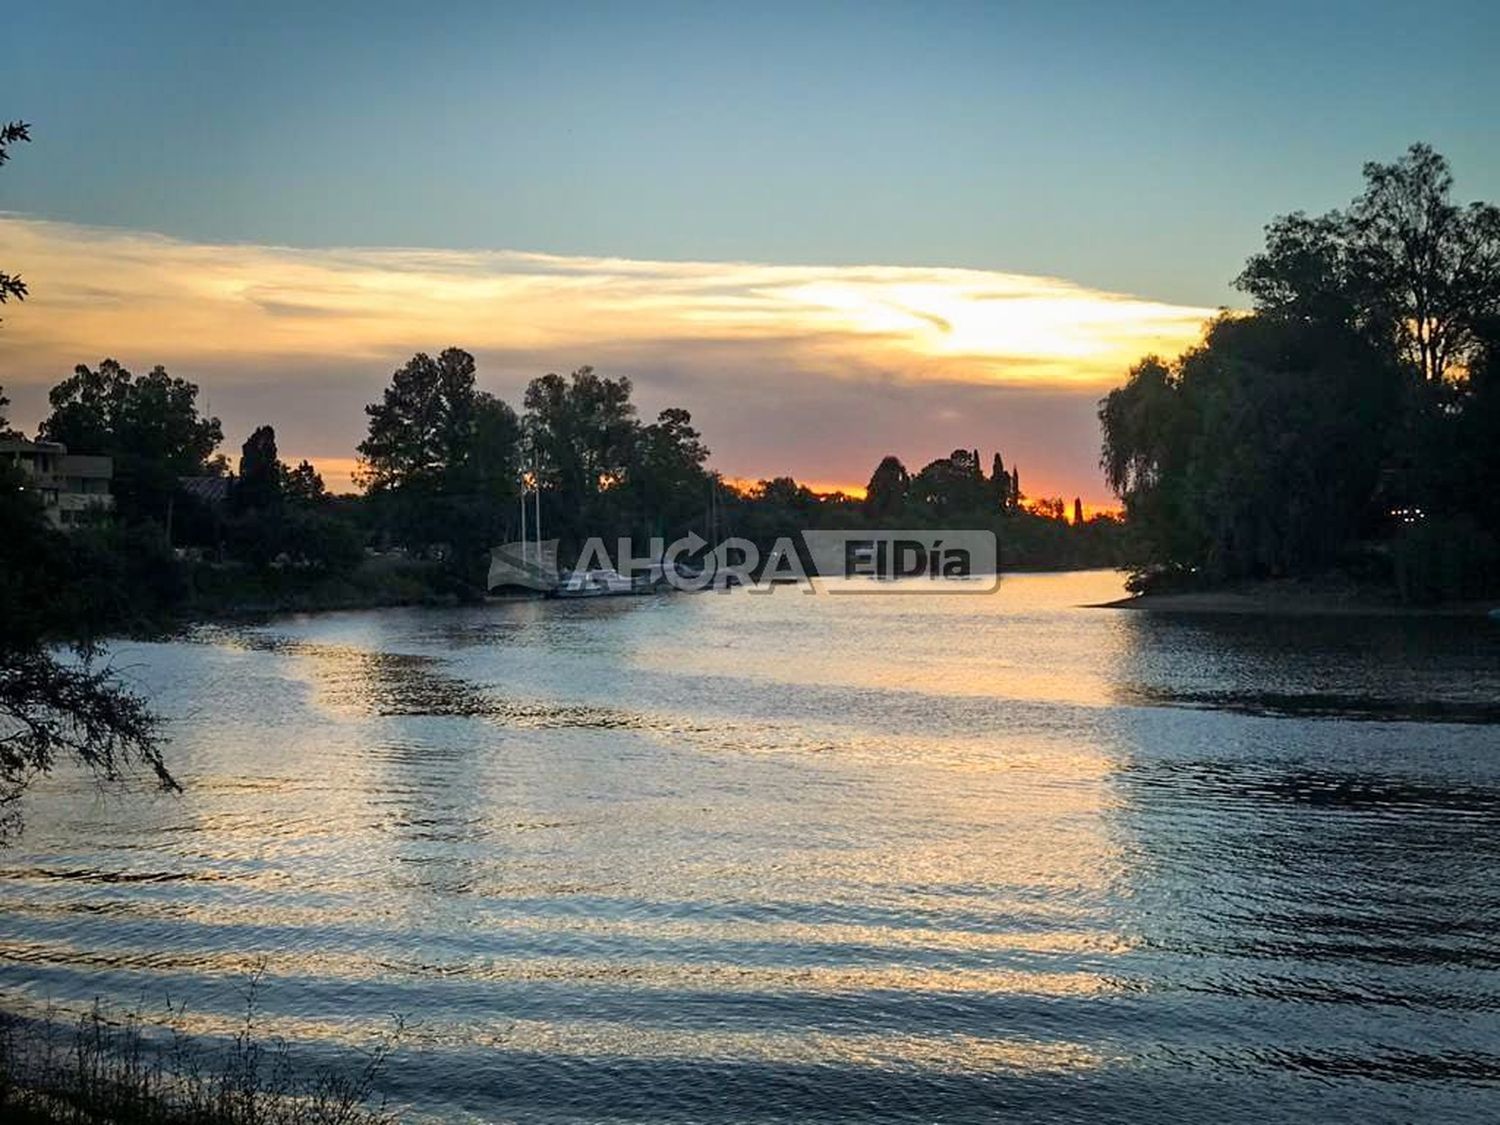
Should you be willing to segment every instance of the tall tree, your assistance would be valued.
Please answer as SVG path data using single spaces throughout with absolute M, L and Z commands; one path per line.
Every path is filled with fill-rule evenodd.
M 436 358 L 420 352 L 394 373 L 381 402 L 367 406 L 368 435 L 358 447 L 360 457 L 359 480 L 369 492 L 400 490 L 438 492 L 464 459 L 473 435 L 475 412 L 474 357 L 460 348 L 447 348 Z
M 992 460 L 992 468 L 990 478 L 991 490 L 995 507 L 1001 511 L 1006 511 L 1010 506 L 1010 479 L 1001 454 L 998 450 Z
M 387 514 L 386 523 L 399 539 L 414 545 L 445 543 L 468 565 L 506 531 L 517 484 L 519 425 L 515 414 L 507 404 L 475 388 L 475 357 L 459 348 L 448 348 L 435 358 L 421 352 L 396 371 L 380 402 L 367 406 L 368 436 L 359 446 L 360 467 L 356 478 Z
M 524 428 L 532 462 L 539 473 L 542 484 L 555 500 L 553 526 L 567 538 L 606 531 L 604 507 L 597 502 L 602 491 L 615 488 L 628 478 L 640 433 L 629 378 L 608 379 L 585 365 L 565 379 L 552 372 L 532 381 L 526 389 Z
M 1474 358 L 1482 323 L 1500 312 L 1500 208 L 1479 201 L 1462 207 L 1451 200 L 1453 181 L 1447 160 L 1426 144 L 1413 144 L 1401 158 L 1389 164 L 1373 162 L 1364 165 L 1365 190 L 1347 209 L 1311 219 L 1299 212 L 1278 218 L 1267 228 L 1266 249 L 1249 260 L 1237 283 L 1254 298 L 1258 311 L 1300 319 L 1345 323 L 1368 332 L 1376 342 L 1388 344 L 1430 385 L 1438 385 Z
M 243 444 L 238 476 L 233 492 L 235 508 L 244 511 L 268 511 L 280 507 L 283 495 L 283 480 L 286 470 L 279 459 L 274 428 L 268 424 L 257 428 Z
M 71 452 L 112 456 L 115 463 L 112 487 L 120 515 L 128 521 L 146 518 L 162 520 L 180 477 L 209 473 L 211 459 L 223 436 L 218 418 L 200 416 L 197 406 L 198 385 L 169 375 L 160 365 L 138 378 L 113 359 L 104 359 L 95 370 L 79 364 L 72 376 L 53 387 L 48 396 L 53 411 L 38 430 L 43 439 L 65 443 Z
M 863 507 L 866 513 L 874 518 L 880 519 L 893 517 L 901 513 L 907 502 L 911 486 L 911 477 L 905 465 L 895 455 L 887 455 L 878 464 L 868 483 Z
M 327 502 L 330 498 L 322 477 L 311 463 L 304 458 L 295 467 L 285 471 L 283 488 L 286 499 L 291 503 L 306 506 L 316 506 Z
M 680 408 L 668 408 L 659 412 L 656 421 L 640 428 L 633 462 L 628 472 L 627 483 L 639 530 L 655 535 L 674 536 L 689 530 L 702 516 L 705 495 L 711 479 L 705 468 L 709 452 L 688 411 Z
M 987 511 L 989 488 L 982 471 L 976 451 L 956 449 L 947 457 L 930 462 L 913 478 L 910 491 L 912 497 L 927 508 L 933 516 L 950 518 L 957 515 L 978 515 Z

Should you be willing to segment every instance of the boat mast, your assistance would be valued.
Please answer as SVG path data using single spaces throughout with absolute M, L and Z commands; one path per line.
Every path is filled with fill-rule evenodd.
M 519 491 L 520 501 L 520 540 L 522 548 L 521 560 L 523 569 L 527 561 L 527 522 L 525 498 L 526 494 L 526 480 L 524 470 L 520 475 L 519 481 L 520 487 Z

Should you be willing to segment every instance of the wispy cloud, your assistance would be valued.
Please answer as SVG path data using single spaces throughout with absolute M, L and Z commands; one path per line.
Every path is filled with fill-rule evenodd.
M 1092 290 L 1058 279 L 973 270 L 881 266 L 837 267 L 620 260 L 522 253 L 391 249 L 317 249 L 192 243 L 150 234 L 2 216 L 0 225 L 6 268 L 23 272 L 35 296 L 0 329 L 0 380 L 13 387 L 50 385 L 77 364 L 112 355 L 135 367 L 160 362 L 211 387 L 230 433 L 270 419 L 309 454 L 346 459 L 359 435 L 362 404 L 407 354 L 457 344 L 481 355 L 495 390 L 513 392 L 530 376 L 589 362 L 638 379 L 648 406 L 677 401 L 699 415 L 720 453 L 729 448 L 738 463 L 724 467 L 747 477 L 785 470 L 827 480 L 859 480 L 894 437 L 879 420 L 898 402 L 917 445 L 963 421 L 989 429 L 971 414 L 977 403 L 1041 395 L 1085 407 L 1145 351 L 1176 351 L 1194 339 L 1211 311 Z M 779 409 L 793 403 L 822 416 L 792 450 L 774 435 L 744 432 L 750 422 L 805 432 Z M 847 425 L 836 459 L 822 454 L 830 426 Z M 243 401 L 265 417 L 232 418 L 219 404 Z M 715 432 L 706 422 L 721 413 L 734 432 Z M 1091 460 L 1065 475 L 1093 480 Z M 854 450 L 860 430 L 875 431 L 867 449 Z M 317 413 L 319 425 L 294 420 Z

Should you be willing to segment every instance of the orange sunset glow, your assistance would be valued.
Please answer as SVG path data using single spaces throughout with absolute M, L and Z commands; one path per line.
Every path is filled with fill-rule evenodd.
M 137 370 L 159 363 L 200 383 L 233 440 L 259 420 L 234 409 L 235 396 L 279 404 L 285 453 L 314 461 L 334 488 L 349 488 L 363 404 L 405 355 L 457 343 L 486 359 L 502 394 L 540 372 L 590 363 L 633 378 L 647 392 L 664 363 L 676 371 L 673 395 L 702 419 L 726 474 L 750 480 L 789 473 L 825 491 L 857 492 L 890 441 L 851 433 L 835 456 L 826 456 L 810 442 L 797 449 L 768 448 L 768 435 L 726 437 L 714 416 L 714 401 L 764 386 L 768 397 L 789 381 L 804 395 L 825 394 L 855 404 L 871 396 L 919 392 L 956 437 L 937 437 L 932 457 L 957 444 L 1005 445 L 1027 462 L 1028 433 L 1001 420 L 975 433 L 971 409 L 948 400 L 968 394 L 1065 395 L 1082 410 L 1146 351 L 1172 353 L 1196 339 L 1208 310 L 1098 291 L 1057 279 L 978 270 L 875 266 L 781 266 L 746 263 L 639 261 L 526 253 L 364 248 L 310 250 L 271 246 L 201 244 L 147 233 L 0 217 L 0 238 L 26 266 L 35 296 L 0 337 L 0 356 L 13 394 L 23 405 L 78 364 L 111 355 Z M 1028 492 L 1083 497 L 1094 507 L 1109 503 L 1092 465 L 1041 463 Z M 342 403 L 338 422 L 299 428 L 297 402 L 309 395 Z M 927 449 L 902 452 L 919 461 Z

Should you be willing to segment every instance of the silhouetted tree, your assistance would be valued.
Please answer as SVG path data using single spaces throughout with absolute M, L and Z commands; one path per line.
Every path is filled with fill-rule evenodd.
M 19 436 L 18 432 L 10 427 L 7 412 L 11 400 L 4 394 L 3 386 L 0 386 L 0 438 L 7 438 Z
M 937 516 L 946 517 L 980 514 L 987 510 L 989 491 L 976 452 L 959 448 L 948 457 L 929 463 L 911 481 L 910 495 Z
M 1101 406 L 1105 476 L 1124 500 L 1127 514 L 1156 561 L 1227 577 L 1297 573 L 1327 565 L 1370 518 L 1383 458 L 1400 413 L 1399 369 L 1351 327 L 1294 319 L 1223 316 L 1210 325 L 1204 343 L 1170 365 L 1152 357 L 1137 365 L 1125 387 L 1110 393 Z
M 1080 498 L 1075 497 L 1073 504 L 1073 522 L 1075 526 L 1081 526 L 1084 522 L 1084 518 L 1083 509 Z
M 876 467 L 868 483 L 863 507 L 865 512 L 873 518 L 881 519 L 893 517 L 901 512 L 907 503 L 911 482 L 910 474 L 900 459 L 888 454 Z
M 321 476 L 310 462 L 304 459 L 295 467 L 285 471 L 283 485 L 283 492 L 288 502 L 308 507 L 322 505 L 330 499 Z
M 420 352 L 395 372 L 381 402 L 367 405 L 368 434 L 358 447 L 360 462 L 357 472 L 360 483 L 370 492 L 421 492 L 436 495 L 466 457 L 473 432 L 475 409 L 474 358 L 459 348 L 447 348 L 436 359 Z
M 598 503 L 601 493 L 625 483 L 635 457 L 640 429 L 631 395 L 632 386 L 629 378 L 608 379 L 585 365 L 566 378 L 552 373 L 533 380 L 526 388 L 524 429 L 542 484 L 553 500 L 553 528 L 569 540 L 587 534 L 622 530 L 607 504 Z
M 421 352 L 395 373 L 380 402 L 367 406 L 368 435 L 358 448 L 361 459 L 357 479 L 385 514 L 387 527 L 399 540 L 416 545 L 448 543 L 469 566 L 506 525 L 517 484 L 519 425 L 511 408 L 491 395 L 476 390 L 474 357 L 459 348 L 448 348 L 435 359 Z
M 1365 164 L 1366 190 L 1347 210 L 1311 219 L 1299 213 L 1276 219 L 1267 229 L 1267 250 L 1250 258 L 1238 284 L 1254 298 L 1259 311 L 1344 323 L 1368 332 L 1376 342 L 1390 341 L 1427 384 L 1440 384 L 1453 369 L 1467 364 L 1478 345 L 1480 324 L 1500 312 L 1500 207 L 1478 202 L 1462 207 L 1451 201 L 1452 177 L 1447 161 L 1426 144 L 1414 144 L 1397 162 Z
M 1045 519 L 1062 522 L 1065 518 L 1065 506 L 1061 497 L 1045 497 L 1034 500 L 1029 507 L 1032 513 Z
M 686 531 L 701 513 L 705 491 L 711 479 L 704 467 L 710 454 L 698 430 L 692 426 L 690 412 L 679 408 L 669 408 L 660 412 L 656 421 L 641 429 L 632 463 L 627 472 L 625 495 L 621 502 L 634 510 L 639 530 L 652 534 L 675 535 Z
M 279 459 L 274 429 L 267 424 L 257 428 L 243 444 L 239 475 L 233 490 L 234 507 L 239 510 L 272 510 L 280 507 L 283 495 L 283 480 L 286 470 Z
M 179 477 L 200 475 L 209 470 L 211 457 L 223 438 L 218 418 L 199 416 L 196 384 L 171 376 L 160 365 L 138 378 L 112 359 L 105 359 L 96 370 L 80 364 L 72 376 L 52 388 L 48 397 L 53 411 L 40 427 L 39 437 L 64 443 L 72 453 L 111 455 L 114 461 L 112 488 L 120 516 L 128 521 L 148 518 L 163 521 Z
M 1426 145 L 1415 145 L 1394 163 L 1365 165 L 1365 190 L 1346 211 L 1281 217 L 1267 228 L 1265 249 L 1251 258 L 1237 281 L 1256 301 L 1251 317 L 1222 316 L 1209 326 L 1203 344 L 1169 364 L 1151 357 L 1132 369 L 1128 383 L 1102 401 L 1103 464 L 1151 561 L 1220 576 L 1296 573 L 1328 567 L 1357 542 L 1394 535 L 1391 551 L 1405 591 L 1481 589 L 1496 552 L 1484 497 L 1492 494 L 1495 464 L 1487 459 L 1492 326 L 1500 322 L 1500 210 L 1489 204 L 1455 205 L 1447 162 Z M 1443 568 L 1481 578 L 1432 582 L 1422 575 Z M 1398 525 L 1388 517 L 1396 509 L 1407 513 Z
M 1001 453 L 997 450 L 992 460 L 992 468 L 990 478 L 990 482 L 994 506 L 1001 511 L 1007 511 L 1010 507 L 1010 478 Z

